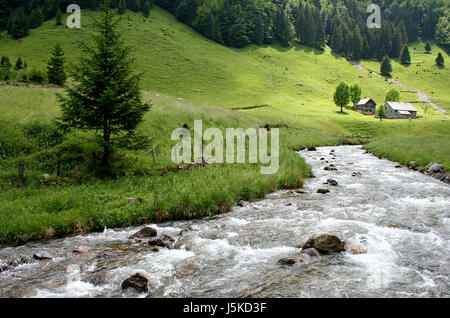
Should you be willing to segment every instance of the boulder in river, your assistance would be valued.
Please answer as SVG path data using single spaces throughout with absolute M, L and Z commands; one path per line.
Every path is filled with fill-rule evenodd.
M 142 238 L 156 237 L 157 235 L 157 230 L 151 227 L 145 227 L 143 228 L 131 236 L 130 235 L 129 239 Z
M 338 169 L 332 164 L 330 165 L 325 167 L 324 170 L 327 171 L 337 171 Z
M 170 249 L 173 248 L 175 240 L 174 238 L 168 235 L 162 235 L 162 236 L 150 239 L 147 243 L 151 246 L 161 247 Z
M 40 251 L 42 252 L 38 252 L 33 255 L 33 258 L 37 260 L 50 260 L 54 258 L 54 256 L 48 252 L 46 251 Z
M 321 255 L 319 251 L 317 249 L 313 248 L 308 248 L 303 250 L 302 249 L 301 254 L 305 254 L 310 256 L 313 257 L 320 257 Z
M 319 189 L 318 188 L 317 193 L 322 194 L 326 194 L 330 192 L 330 190 L 326 189 Z
M 343 252 L 345 248 L 345 243 L 336 236 L 328 234 L 324 234 L 309 239 L 302 247 L 302 251 L 303 250 L 311 248 L 314 248 L 323 254 L 327 254 L 338 253 Z
M 283 259 L 278 260 L 278 264 L 283 265 L 291 266 L 295 264 L 296 264 L 297 260 L 294 258 L 281 258 Z
M 362 173 L 360 172 L 356 172 L 352 173 L 352 176 L 355 177 L 361 177 L 362 175 Z
M 77 253 L 81 254 L 88 253 L 90 250 L 90 248 L 85 246 L 75 246 L 73 250 L 73 253 Z
M 148 291 L 148 287 L 149 279 L 145 276 L 143 274 L 137 273 L 123 281 L 122 285 L 122 289 L 134 288 L 137 292 L 143 293 Z
M 332 186 L 338 186 L 338 182 L 336 180 L 332 179 L 328 179 L 327 182 L 327 184 L 330 184 Z
M 309 147 L 308 146 L 307 151 L 317 151 L 316 147 L 312 146 L 313 147 Z
M 18 266 L 21 265 L 31 262 L 31 259 L 27 257 L 21 256 L 15 256 L 14 255 L 7 257 L 5 260 L 1 261 L 0 262 L 0 273 L 4 271 L 6 271 Z

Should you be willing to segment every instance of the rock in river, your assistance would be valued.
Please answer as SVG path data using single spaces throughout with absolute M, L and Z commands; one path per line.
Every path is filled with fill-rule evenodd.
M 303 250 L 311 248 L 314 248 L 323 254 L 327 254 L 338 253 L 343 252 L 345 247 L 345 243 L 335 236 L 327 234 L 323 234 L 309 239 L 302 247 Z
M 286 265 L 289 266 L 293 265 L 298 261 L 294 258 L 283 258 L 279 260 L 278 259 L 278 264 L 282 265 Z
M 330 190 L 326 189 L 319 189 L 318 188 L 317 193 L 322 194 L 326 194 L 330 192 Z
M 150 246 L 154 246 L 167 248 L 169 249 L 173 247 L 174 245 L 175 239 L 172 237 L 168 235 L 163 235 L 160 237 L 150 239 L 148 243 Z
M 122 289 L 134 288 L 137 292 L 143 293 L 148 291 L 148 287 L 149 279 L 145 276 L 139 273 L 137 273 L 123 281 L 122 285 Z
M 85 246 L 75 246 L 73 250 L 73 253 L 77 253 L 81 254 L 88 253 L 90 250 L 90 248 Z
M 33 255 L 33 258 L 37 260 L 50 260 L 54 258 L 54 256 L 48 252 L 44 251 L 40 251 L 42 252 L 38 252 Z
M 338 186 L 338 182 L 336 180 L 332 179 L 328 179 L 327 182 L 327 184 L 330 184 L 332 186 Z
M 157 230 L 151 227 L 144 227 L 144 228 L 140 230 L 131 236 L 130 237 L 129 239 L 142 238 L 156 237 L 157 235 Z

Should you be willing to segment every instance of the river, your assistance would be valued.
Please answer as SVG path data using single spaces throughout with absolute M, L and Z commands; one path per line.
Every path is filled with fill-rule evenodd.
M 31 243 L 18 247 L 0 249 L 0 261 L 11 255 L 31 256 L 37 251 L 47 251 L 58 257 L 50 261 L 34 261 L 0 273 L 0 297 L 450 297 L 450 252 L 450 187 L 433 178 L 405 168 L 397 168 L 397 164 L 368 154 L 359 146 L 320 147 L 314 152 L 299 152 L 311 166 L 316 177 L 306 181 L 303 193 L 283 191 L 268 195 L 263 200 L 247 203 L 229 213 L 208 219 L 151 225 L 160 233 L 170 235 L 177 239 L 177 248 L 154 252 L 147 246 L 134 244 L 127 238 L 142 227 L 108 230 L 104 232 L 46 242 Z M 346 252 L 324 257 L 317 262 L 306 265 L 282 266 L 277 263 L 278 259 L 299 253 L 297 246 L 312 236 L 323 233 L 334 234 L 345 240 L 346 245 L 359 245 L 368 251 L 364 254 L 354 255 Z M 131 289 L 121 290 L 122 281 L 137 272 L 144 274 L 151 280 L 149 294 L 139 294 Z M 73 246 L 88 246 L 91 252 L 84 254 L 72 254 Z M 339 182 L 338 187 L 324 184 L 329 177 Z M 337 171 L 325 171 L 324 167 L 334 164 Z M 319 188 L 331 190 L 328 194 L 317 194 Z

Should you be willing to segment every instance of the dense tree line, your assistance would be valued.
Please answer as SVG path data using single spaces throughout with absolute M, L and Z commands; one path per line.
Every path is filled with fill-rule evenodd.
M 359 0 L 111 0 L 111 7 L 118 8 L 118 13 L 123 13 L 127 10 L 142 11 L 147 17 L 153 3 L 171 12 L 178 20 L 191 26 L 213 41 L 232 47 L 243 47 L 249 44 L 261 45 L 277 42 L 286 47 L 296 42 L 321 50 L 327 43 L 334 52 L 353 60 L 375 58 L 380 60 L 385 56 L 392 58 L 399 58 L 404 45 L 411 41 L 435 39 L 446 49 L 450 49 L 450 8 L 447 0 L 373 0 L 372 2 L 380 5 L 382 12 L 382 28 L 370 30 L 367 26 L 367 1 Z M 28 33 L 28 29 L 38 27 L 43 21 L 54 18 L 59 10 L 64 11 L 70 0 L 34 0 L 30 1 L 18 0 L 9 1 L 0 0 L 0 29 L 6 29 L 16 38 L 24 36 Z M 83 8 L 97 9 L 101 0 L 80 0 L 76 2 Z
M 44 22 L 55 18 L 57 25 L 64 24 L 62 20 L 62 13 L 66 12 L 66 8 L 75 1 L 68 0 L 0 0 L 0 31 L 5 30 L 15 38 L 21 38 L 28 35 L 30 29 L 34 29 L 40 26 Z M 137 12 L 142 12 L 147 18 L 154 0 L 110 0 L 111 8 L 118 8 L 120 2 L 124 2 L 125 8 Z M 76 3 L 83 9 L 87 9 L 97 10 L 103 2 L 103 0 L 77 0 Z

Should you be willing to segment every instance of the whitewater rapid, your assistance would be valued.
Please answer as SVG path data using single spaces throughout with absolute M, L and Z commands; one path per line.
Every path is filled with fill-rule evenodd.
M 162 249 L 154 253 L 148 246 L 132 245 L 128 237 L 142 227 L 113 230 L 43 243 L 32 243 L 14 248 L 0 249 L 0 261 L 12 255 L 32 256 L 37 251 L 48 251 L 57 257 L 50 261 L 34 261 L 0 273 L 0 297 L 449 297 L 450 251 L 450 187 L 433 178 L 405 168 L 396 168 L 397 164 L 368 154 L 359 146 L 320 147 L 314 152 L 303 151 L 299 154 L 311 165 L 315 178 L 307 180 L 302 191 L 282 191 L 271 194 L 262 200 L 235 207 L 231 213 L 201 220 L 174 222 L 152 225 L 159 233 L 170 235 L 177 239 L 177 249 Z M 358 245 L 367 250 L 366 254 L 355 255 L 344 253 L 323 257 L 319 262 L 304 266 L 281 266 L 276 260 L 298 253 L 296 246 L 306 241 L 309 237 L 322 233 L 330 233 L 338 236 L 351 245 Z M 150 279 L 149 294 L 139 294 L 131 289 L 124 291 L 120 287 L 123 280 L 137 272 L 144 274 Z M 92 249 L 89 253 L 79 255 L 72 253 L 73 247 L 82 245 Z M 340 184 L 336 187 L 324 183 L 331 177 Z M 328 194 L 317 194 L 319 188 L 331 190 Z M 323 170 L 331 164 L 336 167 L 337 171 Z

